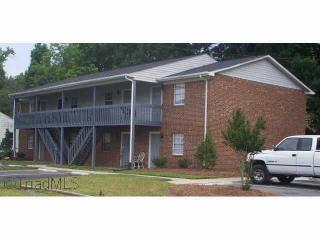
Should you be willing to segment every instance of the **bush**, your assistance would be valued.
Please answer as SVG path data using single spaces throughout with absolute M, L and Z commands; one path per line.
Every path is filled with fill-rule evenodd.
M 185 158 L 181 158 L 178 160 L 178 164 L 180 168 L 188 168 L 189 164 L 188 160 Z
M 17 152 L 17 157 L 19 158 L 23 158 L 21 159 L 25 158 L 25 154 L 21 152 Z
M 152 160 L 152 162 L 156 165 L 154 166 L 159 167 L 161 168 L 166 167 L 168 160 L 166 158 L 162 157 L 157 157 Z
M 12 149 L 12 138 L 13 136 L 11 132 L 10 133 L 8 129 L 6 129 L 5 136 L 2 140 L 1 144 L 0 145 L 0 152 L 1 152 L 3 156 L 7 157 L 11 157 L 13 152 Z
M 215 146 L 210 134 L 207 134 L 205 138 L 200 144 L 197 149 L 196 154 L 195 154 L 198 159 L 200 162 L 200 163 L 203 168 L 207 168 L 211 167 L 215 165 L 216 158 L 217 158 Z

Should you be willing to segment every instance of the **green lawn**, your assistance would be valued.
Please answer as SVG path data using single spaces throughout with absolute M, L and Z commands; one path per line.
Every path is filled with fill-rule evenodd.
M 22 166 L 0 166 L 0 171 L 4 171 L 5 169 L 5 171 L 10 170 L 28 170 L 37 169 L 36 167 Z
M 0 196 L 63 196 L 65 195 L 56 192 L 52 192 L 40 190 L 22 189 L 12 188 L 14 187 L 10 188 L 1 186 L 0 189 Z
M 83 176 L 79 177 L 77 182 L 79 186 L 71 191 L 87 195 L 94 196 L 101 196 L 99 195 L 108 196 L 165 196 L 169 195 L 169 184 L 166 179 L 151 178 L 145 177 L 141 177 L 125 175 L 90 175 L 88 176 Z
M 18 160 L 0 160 L 0 163 L 7 164 L 17 165 L 21 165 L 25 166 L 27 165 L 31 165 L 36 164 L 32 161 L 21 160 L 17 159 Z
M 164 171 L 154 171 L 146 169 L 135 169 L 133 170 L 126 170 L 116 171 L 117 173 L 124 174 L 144 175 L 149 176 L 155 176 L 173 178 L 177 178 L 196 179 L 204 179 L 217 178 L 217 176 L 201 175 L 195 175 L 182 173 L 171 171 L 173 172 L 169 172 L 164 169 L 162 170 Z

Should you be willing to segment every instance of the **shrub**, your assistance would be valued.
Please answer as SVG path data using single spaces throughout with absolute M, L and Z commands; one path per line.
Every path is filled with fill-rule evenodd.
M 162 157 L 157 157 L 152 160 L 152 161 L 155 165 L 157 167 L 163 168 L 167 166 L 167 164 L 168 160 L 166 158 Z
M 198 147 L 195 155 L 198 159 L 199 160 L 201 165 L 203 168 L 207 168 L 211 167 L 215 165 L 216 158 L 217 158 L 215 146 L 210 134 L 207 134 L 204 140 L 200 143 Z
M 188 160 L 185 158 L 181 158 L 178 160 L 178 164 L 180 168 L 188 168 L 189 164 Z
M 25 154 L 21 152 L 17 152 L 17 157 L 20 158 L 25 158 Z
M 2 140 L 1 144 L 0 145 L 0 152 L 2 152 L 3 156 L 7 157 L 11 157 L 13 152 L 12 149 L 12 136 L 13 138 L 12 132 L 11 132 L 7 129 L 6 128 L 5 136 Z

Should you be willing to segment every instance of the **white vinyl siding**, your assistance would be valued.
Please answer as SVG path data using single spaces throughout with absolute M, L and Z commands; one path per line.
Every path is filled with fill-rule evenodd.
M 185 103 L 185 84 L 183 83 L 181 84 L 175 84 L 174 87 L 174 104 L 175 106 L 184 105 Z
M 5 136 L 6 129 L 7 129 L 11 132 L 13 132 L 13 120 L 8 116 L 2 113 L 0 113 L 0 144 L 2 140 Z
M 184 153 L 184 134 L 179 133 L 175 133 L 174 135 L 173 133 L 173 139 L 172 154 L 175 155 L 183 155 Z
M 153 82 L 157 79 L 175 74 L 195 68 L 210 64 L 217 62 L 207 54 L 197 56 L 193 57 L 167 64 L 152 68 L 140 71 L 133 73 L 129 74 L 138 80 L 150 81 Z
M 295 89 L 300 89 L 300 87 L 294 82 L 285 74 L 276 68 L 272 63 L 265 59 L 252 63 L 247 64 L 236 68 L 220 72 L 220 73 L 224 75 L 258 82 L 268 84 L 285 87 Z

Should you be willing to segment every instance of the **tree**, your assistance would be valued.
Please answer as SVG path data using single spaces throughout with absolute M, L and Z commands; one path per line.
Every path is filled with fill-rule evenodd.
M 196 152 L 196 156 L 200 162 L 201 166 L 204 168 L 208 168 L 214 166 L 217 156 L 215 146 L 210 133 L 208 133 L 205 138 L 199 145 L 197 148 Z
M 254 127 L 251 126 L 249 121 L 244 114 L 240 109 L 236 109 L 233 113 L 232 118 L 228 123 L 226 131 L 222 131 L 222 135 L 224 139 L 226 144 L 230 146 L 235 151 L 238 162 L 239 162 L 242 187 L 244 190 L 249 186 L 250 172 L 250 168 L 247 163 L 246 158 L 248 153 L 261 151 L 265 143 L 265 139 L 261 136 L 261 132 L 265 127 L 265 122 L 262 117 L 259 117 Z
M 5 136 L 2 140 L 2 141 L 0 145 L 0 150 L 5 156 L 10 157 L 12 154 L 12 138 L 13 136 L 11 132 L 10 133 L 8 129 L 6 129 Z

